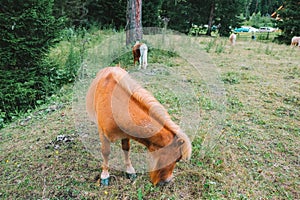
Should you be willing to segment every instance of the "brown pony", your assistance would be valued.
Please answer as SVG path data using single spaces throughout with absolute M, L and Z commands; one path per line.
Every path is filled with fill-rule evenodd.
M 134 64 L 135 66 L 136 62 L 139 62 L 140 54 L 140 47 L 142 44 L 143 43 L 136 42 L 136 43 L 133 47 L 132 51 L 134 60 Z
M 108 180 L 109 176 L 108 167 L 108 159 L 110 152 L 110 143 L 118 140 L 122 140 L 122 147 L 125 157 L 126 174 L 136 174 L 129 158 L 130 138 L 146 146 L 150 153 L 151 160 L 150 169 L 150 174 L 151 182 L 155 185 L 169 182 L 172 178 L 173 170 L 177 161 L 181 159 L 188 160 L 191 155 L 191 144 L 189 139 L 175 123 L 171 119 L 164 107 L 146 90 L 130 77 L 127 72 L 119 67 L 107 67 L 98 72 L 97 76 L 93 81 L 87 93 L 86 100 L 86 105 L 88 114 L 91 120 L 95 122 L 98 126 L 101 144 L 101 150 L 103 158 L 103 163 L 102 167 L 101 180 Z

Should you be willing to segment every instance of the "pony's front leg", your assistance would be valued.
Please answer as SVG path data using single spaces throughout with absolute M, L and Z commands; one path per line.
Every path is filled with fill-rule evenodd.
M 127 178 L 128 178 L 132 180 L 134 180 L 136 178 L 136 174 L 129 157 L 130 144 L 130 140 L 128 139 L 122 139 L 122 149 L 124 153 L 125 158 L 126 174 Z
M 110 149 L 110 142 L 104 135 L 100 134 L 100 139 L 102 144 L 101 145 L 101 150 L 103 158 L 103 162 L 101 176 L 101 184 L 106 186 L 109 185 L 109 178 L 110 178 L 108 170 L 109 168 L 108 159 L 109 161 Z

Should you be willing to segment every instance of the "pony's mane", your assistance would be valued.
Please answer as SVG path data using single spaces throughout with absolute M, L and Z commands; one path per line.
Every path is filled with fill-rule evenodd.
M 179 126 L 174 123 L 171 118 L 166 109 L 156 100 L 152 94 L 141 86 L 141 85 L 131 78 L 129 74 L 124 70 L 118 67 L 112 67 L 119 70 L 114 70 L 113 76 L 118 85 L 122 87 L 128 94 L 138 102 L 145 106 L 150 112 L 151 109 L 151 117 L 171 131 L 175 135 L 180 139 L 184 141 L 181 147 L 182 155 L 182 160 L 186 160 L 190 159 L 191 155 L 191 144 L 189 139 L 185 133 L 181 130 Z

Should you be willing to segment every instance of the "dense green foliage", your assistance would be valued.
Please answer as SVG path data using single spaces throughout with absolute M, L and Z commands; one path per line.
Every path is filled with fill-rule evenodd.
M 238 26 L 242 22 L 238 16 L 241 12 L 242 5 L 243 5 L 241 0 L 204 0 L 200 2 L 195 0 L 191 0 L 189 1 L 164 1 L 162 5 L 161 17 L 165 17 L 170 20 L 168 26 L 170 28 L 182 32 L 187 33 L 193 25 L 203 26 L 207 24 L 210 24 L 209 30 L 211 30 L 212 26 L 216 26 L 220 28 L 218 33 L 221 35 L 228 36 L 230 32 L 230 27 L 234 27 Z M 210 36 L 210 31 L 206 33 Z M 211 18 L 211 24 L 208 22 Z
M 56 67 L 45 60 L 50 48 L 57 42 L 62 28 L 62 20 L 54 17 L 52 13 L 53 5 L 53 1 L 45 0 L 14 0 L 3 0 L 0 15 L 0 68 L 0 128 L 4 121 L 9 121 L 15 116 L 19 116 L 19 113 L 26 112 L 30 109 L 43 102 L 46 97 L 54 93 L 62 84 Z
M 218 19 L 216 20 L 220 26 L 219 30 L 219 34 L 222 36 L 229 36 L 231 32 L 231 28 L 234 27 L 239 27 L 242 21 L 238 16 L 239 13 L 242 6 L 241 1 L 235 0 L 218 0 L 218 2 L 216 12 L 216 16 Z
M 160 12 L 162 4 L 162 0 L 153 0 L 149 1 L 143 1 L 142 8 L 142 22 L 144 27 L 158 27 L 162 23 L 159 19 L 160 17 Z
M 173 1 L 163 1 L 161 15 L 162 20 L 166 20 L 167 23 L 168 21 L 168 28 L 182 32 L 186 33 L 189 31 L 190 25 L 190 13 L 186 11 L 190 9 L 190 5 L 189 3 L 185 1 L 181 1 L 176 3 Z
M 34 67 L 19 69 L 0 69 L 0 88 L 1 86 L 0 95 L 0 129 L 4 123 L 13 119 L 23 113 L 29 112 L 37 106 L 47 102 L 47 98 L 56 93 L 64 84 L 73 82 L 75 80 L 77 72 L 81 62 L 81 58 L 83 55 L 84 47 L 81 41 L 81 35 L 78 33 L 74 34 L 72 29 L 68 30 L 65 30 L 62 36 L 66 42 L 60 43 L 58 47 L 60 52 L 59 54 L 54 51 L 39 61 L 38 66 Z
M 163 19 L 169 19 L 168 27 L 181 32 L 187 33 L 194 23 L 195 25 L 202 26 L 207 24 L 211 15 L 212 18 L 212 25 L 221 27 L 220 32 L 221 35 L 228 35 L 230 31 L 230 27 L 238 27 L 243 19 L 250 20 L 252 17 L 253 13 L 259 13 L 263 16 L 269 17 L 282 3 L 282 0 L 266 1 L 268 0 L 201 0 L 155 0 L 151 1 L 143 1 L 142 8 L 142 22 L 144 27 L 149 27 L 158 26 L 162 27 L 165 25 Z M 94 1 L 78 0 L 55 0 L 55 5 L 54 9 L 56 17 L 65 17 L 68 21 L 68 25 L 77 27 L 81 26 L 88 27 L 95 25 L 102 27 L 111 27 L 117 30 L 123 29 L 126 25 L 126 10 L 127 0 L 110 1 L 98 0 Z M 214 12 L 210 12 L 212 8 L 214 8 Z M 243 16 L 243 18 L 237 17 L 241 15 Z
M 11 68 L 9 69 L 22 68 L 35 67 L 44 53 L 46 53 L 50 46 L 53 45 L 58 35 L 58 30 L 61 28 L 60 23 L 52 14 L 53 1 L 43 0 L 29 0 L 25 1 L 21 0 L 4 0 L 1 5 L 0 20 L 0 47 L 1 45 L 0 54 L 0 68 L 3 69 Z
M 278 22 L 278 26 L 283 32 L 283 34 L 278 37 L 278 41 L 288 44 L 291 42 L 291 38 L 294 36 L 299 36 L 300 34 L 300 1 L 298 0 L 286 0 L 284 4 L 284 8 L 279 11 L 278 10 L 279 18 L 281 18 L 282 19 Z
M 283 0 L 271 0 L 273 1 L 267 0 L 245 0 L 244 3 L 244 12 L 241 13 L 247 18 L 245 19 L 249 20 L 250 19 L 253 13 L 261 13 L 262 16 L 270 16 L 277 8 L 283 4 Z
M 276 21 L 272 18 L 271 18 L 268 16 L 261 16 L 263 15 L 259 12 L 260 13 L 253 13 L 251 17 L 250 16 L 249 20 L 246 21 L 242 24 L 250 26 L 257 28 L 264 27 L 274 27 L 274 24 L 276 24 Z
M 98 0 L 96 1 L 91 1 L 86 7 L 88 10 L 88 15 L 87 17 L 89 25 L 95 23 L 99 24 L 103 26 L 110 26 L 118 29 L 125 26 L 126 22 L 126 14 L 127 0 L 111 1 Z

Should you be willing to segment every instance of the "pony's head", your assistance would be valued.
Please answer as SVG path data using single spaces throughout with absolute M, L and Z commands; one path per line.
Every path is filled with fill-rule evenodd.
M 151 153 L 152 158 L 150 162 L 151 169 L 150 174 L 151 182 L 155 185 L 160 184 L 158 185 L 163 185 L 171 181 L 173 177 L 173 171 L 177 162 L 181 160 L 186 160 L 190 159 L 192 150 L 190 141 L 186 135 L 182 133 L 178 135 L 175 135 L 171 143 L 168 145 L 156 151 L 152 152 Z

